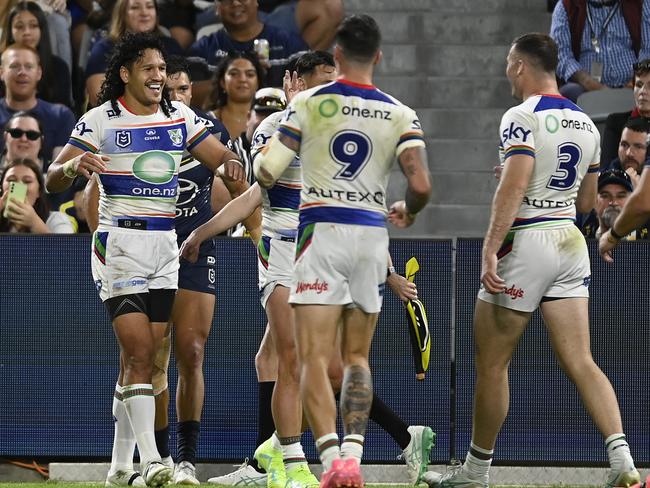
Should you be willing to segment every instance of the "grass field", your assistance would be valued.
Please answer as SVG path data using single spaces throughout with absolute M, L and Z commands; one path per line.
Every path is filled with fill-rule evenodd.
M 39 483 L 14 482 L 8 483 L 0 483 L 0 488 L 44 488 L 44 486 L 59 488 L 77 488 L 90 487 L 94 488 L 103 487 L 103 482 L 91 483 L 53 482 L 55 481 L 46 481 Z M 382 484 L 378 483 L 376 484 L 366 484 L 365 488 L 408 488 L 412 485 L 405 484 Z M 544 488 L 597 488 L 584 485 L 579 487 L 575 487 L 567 485 L 548 485 Z M 524 488 L 513 485 L 509 485 L 500 488 Z M 201 485 L 217 488 L 220 485 L 209 485 L 205 483 Z M 540 487 L 544 485 L 527 485 L 525 488 L 529 488 L 532 486 Z M 499 488 L 496 484 L 493 488 Z M 231 487 L 224 487 L 225 488 L 233 488 Z

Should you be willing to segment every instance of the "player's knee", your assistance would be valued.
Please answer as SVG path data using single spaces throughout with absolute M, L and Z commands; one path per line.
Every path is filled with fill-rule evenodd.
M 176 351 L 179 370 L 184 371 L 191 371 L 202 368 L 205 342 L 199 339 L 194 339 L 192 340 L 184 341 L 181 345 L 176 347 Z

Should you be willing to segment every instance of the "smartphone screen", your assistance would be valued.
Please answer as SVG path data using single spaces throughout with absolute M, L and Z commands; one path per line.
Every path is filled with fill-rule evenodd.
M 6 219 L 8 216 L 8 201 L 12 200 L 20 202 L 24 202 L 26 199 L 27 189 L 27 185 L 21 182 L 14 181 L 9 183 L 9 194 L 7 202 L 4 209 L 3 215 Z

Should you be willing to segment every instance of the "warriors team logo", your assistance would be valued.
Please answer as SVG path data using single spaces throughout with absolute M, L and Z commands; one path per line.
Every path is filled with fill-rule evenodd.
M 167 131 L 169 135 L 171 141 L 174 146 L 179 147 L 183 145 L 183 137 L 181 129 L 177 128 L 178 129 L 170 129 Z
M 133 165 L 133 172 L 134 176 L 142 181 L 153 184 L 165 184 L 172 180 L 176 169 L 176 164 L 172 156 L 165 152 L 155 150 L 146 152 L 137 157 Z
M 115 145 L 121 148 L 127 148 L 131 143 L 131 132 L 128 130 L 120 130 L 115 133 Z

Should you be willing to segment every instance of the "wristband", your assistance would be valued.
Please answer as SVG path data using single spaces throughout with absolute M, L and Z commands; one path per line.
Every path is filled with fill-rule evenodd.
M 624 238 L 624 236 L 620 235 L 619 234 L 615 232 L 614 227 L 613 225 L 610 229 L 610 235 L 616 239 L 616 240 L 620 240 Z
M 64 176 L 70 179 L 73 179 L 77 177 L 77 173 L 75 169 L 74 168 L 74 159 L 72 159 L 67 161 L 62 165 L 62 169 Z

